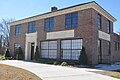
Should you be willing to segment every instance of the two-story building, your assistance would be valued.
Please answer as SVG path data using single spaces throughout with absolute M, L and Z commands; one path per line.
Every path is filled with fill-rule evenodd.
M 15 51 L 18 47 L 22 47 L 25 56 L 25 60 L 31 60 L 34 58 L 34 54 L 36 46 L 38 46 L 39 50 L 40 58 L 57 59 L 76 61 L 79 57 L 83 45 L 85 47 L 89 62 L 89 64 L 107 63 L 111 63 L 115 61 L 119 61 L 120 55 L 120 36 L 119 36 L 113 32 L 113 23 L 117 20 L 99 5 L 95 2 L 93 2 L 95 1 L 81 4 L 61 9 L 57 9 L 56 7 L 52 7 L 50 12 L 31 17 L 10 23 L 10 52 L 13 56 L 15 55 Z

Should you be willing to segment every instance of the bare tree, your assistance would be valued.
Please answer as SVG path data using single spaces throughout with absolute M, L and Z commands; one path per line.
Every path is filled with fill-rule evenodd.
M 13 19 L 9 19 L 9 20 L 2 19 L 2 22 L 0 24 L 0 32 L 1 38 L 2 42 L 1 40 L 2 47 L 7 48 L 9 47 L 9 38 L 10 30 L 10 26 L 7 24 L 13 21 Z

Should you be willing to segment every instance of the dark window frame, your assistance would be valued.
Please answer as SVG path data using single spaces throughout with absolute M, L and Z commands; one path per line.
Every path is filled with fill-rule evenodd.
M 80 40 L 78 39 L 82 40 L 82 47 L 83 45 L 83 39 L 81 38 L 72 38 L 74 39 L 69 38 L 67 39 L 61 39 L 60 42 L 60 51 L 61 55 L 60 53 L 60 59 L 67 60 L 73 60 L 77 61 L 74 59 L 72 59 L 72 51 L 75 50 L 83 50 L 81 49 L 72 49 L 72 44 L 73 46 L 72 41 L 75 40 Z M 65 40 L 70 40 L 71 42 L 70 41 L 71 45 L 71 49 L 62 49 L 62 41 L 64 41 Z M 70 54 L 70 59 L 63 59 L 63 50 L 70 50 L 71 51 Z
M 17 36 L 22 34 L 22 25 L 16 25 L 15 28 L 15 35 Z
M 117 50 L 117 46 L 118 48 L 117 44 L 116 40 L 115 42 L 114 40 L 114 46 L 116 52 Z
M 108 40 L 108 53 L 110 56 L 111 52 L 111 44 Z
M 57 44 L 57 40 L 46 40 L 44 41 L 40 41 L 40 47 L 41 57 L 42 59 L 42 50 L 47 50 L 48 52 L 47 58 L 52 59 L 56 59 L 57 57 L 57 51 L 56 54 L 56 58 L 50 58 L 50 55 L 49 57 L 50 52 L 48 51 L 53 50 L 59 51 L 58 50 L 58 48 L 54 49 L 50 49 L 49 45 L 51 45 L 49 43 L 53 41 L 55 41 L 56 42 L 56 46 Z M 42 42 L 47 42 L 48 43 L 47 47 L 48 45 L 48 49 L 42 49 L 41 45 L 42 47 L 41 43 L 42 45 Z
M 117 49 L 119 52 L 119 42 L 117 42 Z
M 69 29 L 78 28 L 78 12 L 73 12 L 75 13 L 70 13 L 65 15 L 65 28 L 67 29 L 71 28 Z M 77 21 L 74 21 L 75 20 Z M 69 26 L 68 27 L 68 25 L 69 25 Z M 74 27 L 74 25 L 75 25 L 75 26 Z
M 32 33 L 36 32 L 36 22 L 34 21 L 30 22 L 28 22 L 28 33 Z
M 55 23 L 54 17 L 52 17 L 44 19 L 44 30 L 45 32 L 49 32 L 54 31 L 54 21 Z
M 118 50 L 120 50 L 120 42 L 118 42 Z
M 110 30 L 111 25 L 110 24 L 110 20 L 107 20 L 107 31 L 110 35 L 111 30 L 110 32 L 111 28 Z
M 101 25 L 102 21 L 102 17 L 99 13 L 97 16 L 97 22 L 98 30 L 102 30 L 102 23 Z
M 21 44 L 19 42 L 15 42 L 17 43 L 14 43 L 14 54 L 16 52 L 17 48 L 21 47 Z M 19 45 L 20 45 L 20 46 L 16 48 L 16 44 Z
M 98 62 L 101 63 L 102 63 L 102 40 L 100 39 L 98 39 Z

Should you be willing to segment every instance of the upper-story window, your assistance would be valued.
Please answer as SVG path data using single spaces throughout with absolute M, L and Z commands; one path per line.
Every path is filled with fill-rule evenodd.
M 111 21 L 107 20 L 107 32 L 110 33 L 110 22 Z
M 34 20 L 33 22 L 29 22 L 28 25 L 28 33 L 31 33 L 36 32 L 36 22 Z
M 16 25 L 15 30 L 15 35 L 20 35 L 22 32 L 22 26 L 20 25 Z
M 78 26 L 78 13 L 76 12 L 74 13 L 67 14 L 65 18 L 66 24 L 65 23 L 66 28 L 77 28 Z
M 98 14 L 98 30 L 101 30 L 101 16 L 102 15 Z
M 52 18 L 46 18 L 45 21 L 45 30 L 46 32 L 51 31 L 55 30 L 54 29 L 54 17 L 50 17 Z

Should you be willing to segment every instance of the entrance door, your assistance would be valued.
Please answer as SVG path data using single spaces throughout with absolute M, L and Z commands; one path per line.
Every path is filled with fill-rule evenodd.
M 31 43 L 31 60 L 35 59 L 34 58 L 34 43 Z

